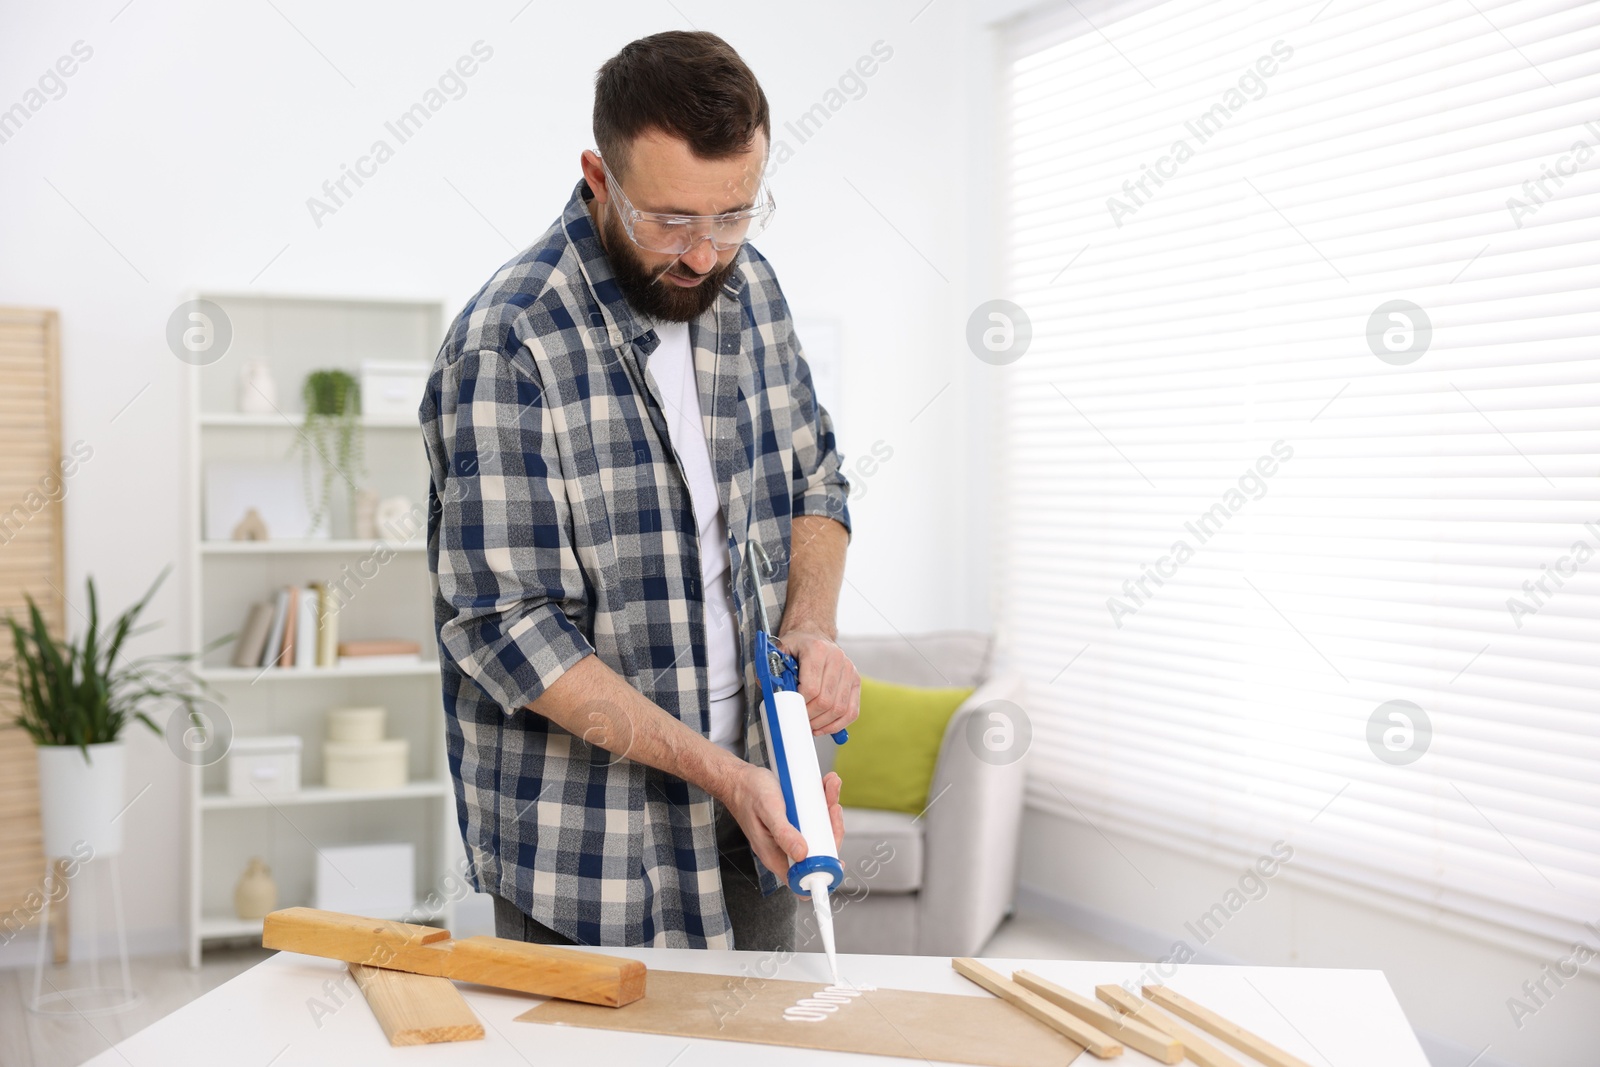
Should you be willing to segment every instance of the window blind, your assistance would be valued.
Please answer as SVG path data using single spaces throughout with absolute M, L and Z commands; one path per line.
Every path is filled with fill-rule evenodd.
M 1539 953 L 1570 945 L 1600 913 L 1600 3 L 1557 0 L 1345 0 L 1303 3 L 1190 0 L 1097 7 L 1086 1 L 1010 23 L 1002 31 L 1001 251 L 1004 295 L 1027 317 L 1032 339 L 993 356 L 1000 388 L 998 609 L 1011 666 L 1029 679 L 1030 804 L 1063 817 L 1204 855 L 1261 853 L 1278 837 L 1293 842 L 1295 876 L 1459 930 Z M 1001 308 L 1002 341 L 1030 335 Z

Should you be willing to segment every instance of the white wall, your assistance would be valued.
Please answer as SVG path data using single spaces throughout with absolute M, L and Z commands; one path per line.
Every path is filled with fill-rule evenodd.
M 176 555 L 180 541 L 181 369 L 163 340 L 168 313 L 192 290 L 439 298 L 453 310 L 558 214 L 578 177 L 577 154 L 588 146 L 593 70 L 630 38 L 689 24 L 725 35 L 761 77 L 779 128 L 816 103 L 879 40 L 894 53 L 782 168 L 775 185 L 783 210 L 759 246 L 774 262 L 798 316 L 839 321 L 843 360 L 836 422 L 849 461 L 881 439 L 895 454 L 869 480 L 860 504 L 840 625 L 857 632 L 911 631 L 985 621 L 966 575 L 966 378 L 973 361 L 961 344 L 967 256 L 965 140 L 969 124 L 963 5 L 816 3 L 785 10 L 745 3 L 645 2 L 326 5 L 293 0 L 235 5 L 106 1 L 83 5 L 4 4 L 0 14 L 0 108 L 8 108 L 80 40 L 93 54 L 0 150 L 0 303 L 58 308 L 62 318 L 64 437 L 95 448 L 66 496 L 68 588 L 81 604 L 84 578 L 93 573 L 106 605 L 129 604 Z M 182 900 L 180 767 L 157 738 L 134 731 L 123 877 L 135 946 L 175 947 Z M 306 204 L 479 39 L 494 56 L 334 214 L 315 224 Z M 184 628 L 179 570 L 148 613 L 168 623 L 134 651 L 171 651 Z

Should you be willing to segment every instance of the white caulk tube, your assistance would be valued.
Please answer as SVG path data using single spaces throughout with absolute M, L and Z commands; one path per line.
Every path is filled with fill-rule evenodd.
M 791 820 L 806 840 L 807 857 L 791 866 L 787 875 L 791 890 L 810 895 L 834 984 L 839 982 L 829 894 L 843 882 L 843 870 L 839 860 L 804 697 L 795 691 L 781 690 L 772 692 L 766 719 L 769 746 Z

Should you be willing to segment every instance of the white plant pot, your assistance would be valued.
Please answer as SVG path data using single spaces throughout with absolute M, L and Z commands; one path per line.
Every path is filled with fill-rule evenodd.
M 86 844 L 95 858 L 117 855 L 122 851 L 123 837 L 119 816 L 124 807 L 125 743 L 119 741 L 87 746 L 87 762 L 83 750 L 75 746 L 43 746 L 37 747 L 44 856 L 50 859 L 81 856 Z

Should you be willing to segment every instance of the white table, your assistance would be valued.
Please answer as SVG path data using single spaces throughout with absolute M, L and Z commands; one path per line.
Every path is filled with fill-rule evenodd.
M 610 1067 L 614 1064 L 797 1067 L 821 1062 L 876 1067 L 914 1062 L 891 1058 L 514 1022 L 515 1017 L 542 999 L 472 986 L 459 987 L 485 1026 L 485 1041 L 391 1048 L 340 962 L 281 952 L 87 1062 L 94 1067 L 267 1067 L 472 1064 L 488 1067 L 570 1064 Z M 1428 1067 L 1427 1060 L 1381 971 L 1180 965 L 1163 982 L 1317 1067 Z M 840 956 L 841 980 L 862 985 L 990 996 L 952 971 L 947 957 Z M 985 961 L 1003 973 L 1025 968 L 1090 997 L 1095 985 L 1141 979 L 1149 964 L 994 959 Z M 607 949 L 608 953 L 639 958 L 652 968 L 740 975 L 743 967 L 773 969 L 764 953 L 667 949 Z M 819 954 L 796 953 L 774 977 L 828 984 L 826 964 Z M 1083 1054 L 1074 1067 L 1107 1062 L 1126 1067 L 1145 1067 L 1157 1061 L 1130 1049 L 1111 1062 Z M 329 1015 L 337 982 L 355 994 Z M 1239 1052 L 1239 1062 L 1254 1067 L 1255 1061 Z

